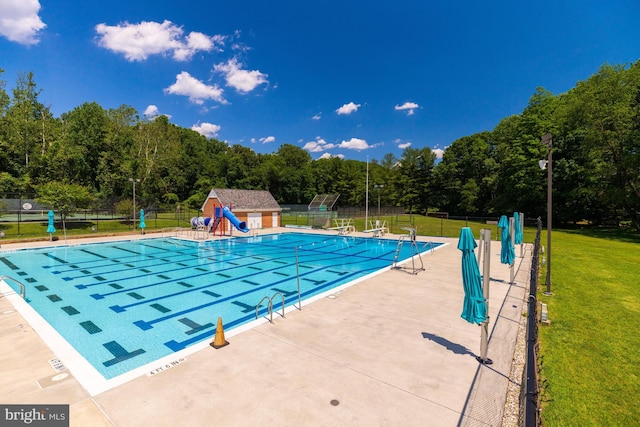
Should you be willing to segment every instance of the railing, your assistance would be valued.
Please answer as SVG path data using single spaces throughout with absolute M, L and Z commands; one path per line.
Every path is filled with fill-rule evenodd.
M 161 230 L 161 234 L 164 238 L 166 233 L 170 236 L 179 236 L 184 232 L 191 232 L 192 230 L 191 228 L 181 227 L 166 227 L 168 228 L 164 228 Z
M 520 400 L 520 424 L 529 427 L 536 427 L 540 425 L 539 410 L 539 373 L 538 352 L 539 348 L 538 343 L 538 315 L 537 292 L 539 272 L 540 242 L 542 223 L 540 218 L 537 218 L 537 231 L 532 256 L 530 278 L 530 291 L 528 301 L 527 338 L 527 353 L 526 366 L 523 372 Z
M 423 252 L 433 252 L 435 247 L 435 242 L 431 241 L 430 241 L 423 243 L 421 250 Z
M 24 300 L 26 297 L 26 288 L 24 284 L 14 278 L 13 278 L 9 276 L 0 276 L 0 280 L 10 280 L 16 283 L 20 286 L 20 295 Z
M 262 298 L 262 299 L 256 307 L 256 320 L 259 316 L 259 308 L 266 299 L 268 302 L 268 309 L 269 319 L 270 323 L 273 323 L 273 310 L 272 308 L 273 304 L 273 300 L 276 296 L 280 296 L 282 300 L 282 317 L 285 318 L 285 302 L 283 294 L 279 292 L 277 292 L 271 297 L 266 296 Z

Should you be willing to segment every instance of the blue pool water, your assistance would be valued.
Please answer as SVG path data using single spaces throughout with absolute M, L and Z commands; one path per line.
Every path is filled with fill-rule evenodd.
M 27 302 L 107 380 L 204 340 L 213 340 L 218 317 L 223 318 L 225 331 L 256 320 L 256 306 L 265 297 L 281 293 L 288 307 L 298 301 L 298 273 L 301 298 L 306 299 L 390 266 L 398 243 L 392 240 L 292 233 L 201 242 L 164 238 L 0 252 L 0 275 L 10 276 L 25 284 Z M 408 243 L 398 258 L 402 261 L 412 255 Z M 267 315 L 267 304 L 263 302 L 258 315 Z M 281 299 L 278 295 L 274 300 L 274 311 L 280 308 Z M 299 261 L 296 269 L 296 246 Z

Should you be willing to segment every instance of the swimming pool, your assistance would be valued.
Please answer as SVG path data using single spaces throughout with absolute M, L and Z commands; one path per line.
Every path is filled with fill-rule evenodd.
M 26 302 L 107 380 L 199 343 L 212 340 L 218 317 L 223 318 L 225 332 L 256 320 L 256 307 L 263 298 L 281 294 L 287 306 L 298 302 L 298 283 L 301 299 L 307 299 L 389 267 L 395 255 L 397 240 L 297 233 L 283 233 L 251 237 L 198 242 L 173 238 L 159 238 L 0 252 L 0 275 L 10 276 L 26 284 Z M 397 259 L 404 260 L 412 255 L 410 245 L 405 244 Z M 267 304 L 261 304 L 258 316 L 267 315 Z M 274 301 L 274 311 L 280 308 L 280 296 Z

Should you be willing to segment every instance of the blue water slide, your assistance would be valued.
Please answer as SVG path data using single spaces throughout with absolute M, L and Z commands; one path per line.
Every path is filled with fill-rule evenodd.
M 223 210 L 223 216 L 229 220 L 238 230 L 245 233 L 249 231 L 249 229 L 247 226 L 245 221 L 240 221 L 231 211 L 228 207 L 224 206 L 222 210 Z

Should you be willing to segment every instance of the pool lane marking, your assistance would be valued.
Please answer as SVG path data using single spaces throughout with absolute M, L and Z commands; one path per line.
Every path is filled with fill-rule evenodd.
M 178 278 L 150 284 L 129 288 L 125 288 L 111 292 L 102 294 L 97 293 L 89 295 L 97 300 L 103 299 L 109 296 L 152 287 L 164 285 L 178 280 L 182 281 L 213 274 L 220 275 L 220 271 L 229 271 L 238 268 L 242 268 L 246 265 L 237 265 L 239 266 L 230 267 L 226 269 L 204 272 L 199 274 L 193 274 L 189 276 L 182 276 Z M 244 279 L 264 273 L 275 272 L 275 270 L 280 270 L 283 266 L 276 266 L 276 267 L 254 273 L 244 275 L 237 279 Z M 345 257 L 339 256 L 328 253 L 321 254 L 329 257 L 320 260 L 316 254 L 312 261 L 317 262 L 323 261 L 324 262 L 334 259 L 341 259 Z M 146 301 L 155 301 L 174 297 L 185 293 L 185 291 L 176 293 L 168 294 Z M 110 307 L 113 311 L 120 312 L 125 311 L 128 307 L 137 305 L 139 304 L 130 304 L 123 306 L 117 305 Z M 217 281 L 211 284 L 200 287 L 190 289 L 189 291 L 195 291 L 220 284 L 227 281 Z M 120 282 L 127 280 L 133 280 L 150 275 L 139 275 L 113 281 Z M 79 289 L 83 289 L 87 287 L 99 285 L 104 283 L 89 285 L 75 285 Z M 342 265 L 358 264 L 359 260 L 348 263 L 341 262 Z M 317 268 L 313 266 L 306 266 L 300 263 L 300 267 L 312 269 Z M 268 259 L 259 263 L 269 262 Z
M 148 255 L 144 255 L 146 259 L 141 260 L 137 260 L 138 257 L 132 259 L 132 257 L 111 258 L 109 263 L 99 264 L 100 260 L 85 261 L 79 262 L 74 265 L 78 266 L 84 264 L 83 269 L 91 269 L 95 270 L 103 268 L 109 269 L 109 272 L 114 271 L 110 269 L 114 268 L 113 262 L 115 262 L 119 265 L 127 266 L 131 262 L 136 262 L 139 264 L 145 264 L 150 261 L 153 264 L 145 265 L 140 265 L 140 267 L 162 265 L 167 264 L 164 262 L 157 263 L 158 259 L 149 257 Z M 77 272 L 77 269 L 59 269 L 50 273 L 57 274 L 72 272 Z M 194 256 L 187 255 L 179 257 L 180 260 L 189 261 Z M 115 270 L 116 271 L 125 271 L 123 270 Z M 85 264 L 92 263 L 89 265 Z
M 192 344 L 211 338 L 211 332 L 206 332 L 182 341 L 171 340 L 164 343 L 165 347 L 166 346 L 175 352 L 183 349 Z M 234 327 L 255 319 L 255 314 L 252 313 L 223 324 L 224 328 L 230 329 Z M 326 284 L 319 288 L 315 288 L 301 293 L 301 297 L 311 296 L 318 293 L 318 289 L 322 288 L 326 288 L 333 285 L 334 283 L 343 281 L 343 278 L 340 278 L 326 283 Z M 297 302 L 297 291 L 295 297 L 285 298 L 285 306 Z M 267 313 L 267 307 L 261 310 L 259 309 L 258 315 Z M 369 271 L 369 274 L 376 271 L 381 270 L 378 268 L 373 269 L 365 269 L 364 271 Z M 354 272 L 350 276 L 361 274 L 363 271 Z M 220 300 L 207 305 L 208 306 L 221 302 Z
M 187 277 L 183 276 L 177 279 L 172 279 L 147 285 L 143 285 L 131 288 L 125 288 L 102 294 L 98 293 L 89 295 L 98 301 L 112 295 L 126 293 L 131 294 L 131 291 L 164 285 L 179 280 L 187 280 L 208 275 L 217 274 L 221 272 L 244 267 L 244 265 L 235 267 L 231 267 L 227 269 L 213 271 L 209 271 L 198 274 L 194 274 Z M 129 308 L 144 303 L 158 301 L 171 298 L 189 292 L 193 292 L 215 286 L 226 281 L 216 281 L 210 284 L 175 293 L 165 295 L 151 299 L 146 300 L 143 302 L 124 305 L 116 305 L 109 307 L 114 311 L 119 313 L 125 311 Z M 281 265 L 276 267 L 245 275 L 238 279 L 244 279 L 264 273 L 274 272 L 281 269 Z M 342 255 L 336 256 L 335 254 L 319 251 L 323 255 L 331 258 L 319 259 L 316 254 L 313 260 L 314 262 L 327 261 L 334 258 L 339 259 L 343 259 Z M 358 258 L 366 258 L 370 261 L 375 259 L 381 260 L 392 253 L 391 251 L 374 258 L 361 256 Z M 148 275 L 143 276 L 137 275 L 125 279 L 117 280 L 117 282 L 139 279 Z M 341 262 L 344 265 L 357 264 L 361 261 L 358 259 L 348 263 Z M 83 289 L 89 286 L 94 286 L 98 284 L 91 285 L 77 285 L 77 289 Z M 313 269 L 316 267 L 306 266 L 300 263 L 300 267 Z M 258 263 L 269 262 L 269 260 L 265 260 Z M 323 269 L 328 267 L 323 265 Z M 182 268 L 175 270 L 183 270 Z
M 182 265 L 178 267 L 165 270 L 151 272 L 153 271 L 147 270 L 147 274 L 131 276 L 124 278 L 109 280 L 114 282 L 118 282 L 130 280 L 134 280 L 154 275 L 159 275 L 178 271 L 182 271 L 186 268 L 191 269 L 196 269 L 203 264 L 198 263 L 191 266 L 186 267 Z M 92 284 L 84 284 L 76 285 L 76 288 L 82 289 L 105 284 L 103 283 L 94 283 Z M 140 266 L 119 270 L 113 270 L 109 273 L 128 272 L 132 268 L 138 268 L 143 271 Z M 198 274 L 186 277 L 182 276 L 180 277 L 184 279 L 201 276 L 203 274 Z M 236 266 L 221 270 L 216 271 L 223 271 L 244 266 L 242 265 L 236 265 Z M 155 284 L 148 285 L 144 285 L 138 288 L 131 288 L 134 289 L 138 289 L 157 285 Z M 230 262 L 221 260 L 206 264 Z M 205 274 L 213 272 L 210 270 L 206 270 Z M 167 263 L 157 264 L 160 265 L 167 265 Z M 241 258 L 233 258 L 235 260 Z M 178 263 L 170 263 L 174 264 L 178 265 Z M 179 279 L 171 279 L 174 280 L 181 280 Z M 151 265 L 146 267 L 152 267 Z M 160 282 L 163 284 L 166 282 Z
M 20 268 L 11 262 L 11 261 L 4 257 L 0 257 L 0 262 L 4 263 L 7 267 L 14 271 L 20 269 Z
M 222 298 L 187 309 L 148 321 L 140 320 L 132 322 L 141 329 L 146 330 L 151 329 L 153 324 L 159 323 L 164 321 L 196 311 L 234 299 L 253 293 L 259 290 L 265 289 L 278 284 L 279 284 L 292 279 L 284 279 L 277 282 L 261 286 L 257 288 L 253 288 Z M 189 290 L 182 293 L 193 291 Z M 133 305 L 132 303 L 129 307 Z
M 184 270 L 185 266 L 181 265 L 174 261 L 170 263 L 180 265 L 179 267 L 153 272 L 143 275 L 130 276 L 126 278 L 109 280 L 112 281 L 123 281 L 142 278 L 152 275 L 164 274 L 167 273 Z M 247 266 L 250 264 L 235 264 L 236 261 L 246 259 L 248 258 L 243 255 L 238 255 L 226 260 L 219 259 L 211 261 L 205 265 L 228 263 L 235 266 L 227 269 L 217 270 L 218 271 L 226 271 L 233 268 Z M 140 268 L 160 266 L 164 266 L 168 263 L 158 263 L 160 264 L 144 265 L 137 265 L 137 266 L 124 269 L 110 270 L 109 273 L 128 272 L 132 268 Z M 94 283 L 92 284 L 82 284 L 76 285 L 76 288 L 83 289 L 104 284 L 105 283 Z M 188 268 L 196 268 L 201 267 L 200 258 L 197 258 L 198 264 L 191 266 L 186 267 Z M 96 273 L 85 276 L 78 276 L 77 278 L 81 279 L 84 277 L 94 277 Z M 73 278 L 62 278 L 68 281 L 75 279 Z M 146 285 L 143 287 L 154 286 L 152 285 Z M 269 261 L 267 258 L 263 261 Z M 198 276 L 189 276 L 193 278 Z
M 265 285 L 253 288 L 206 303 L 148 321 L 140 320 L 132 322 L 143 330 L 151 329 L 153 324 L 162 322 L 178 316 L 196 311 L 234 299 L 262 290 L 269 288 L 294 280 L 293 278 L 279 280 L 275 282 L 271 282 Z M 355 275 L 360 275 L 364 272 L 372 272 L 380 270 L 385 267 L 378 266 L 351 272 L 348 275 L 339 277 L 333 280 L 320 281 L 316 286 L 308 291 L 301 292 L 301 296 L 310 292 L 315 293 L 319 289 L 325 288 L 330 284 L 344 280 Z M 332 266 L 325 266 L 309 271 L 301 275 L 301 278 L 308 280 L 305 276 L 318 273 L 320 271 L 335 268 Z M 132 306 L 144 304 L 141 302 L 126 305 L 127 309 Z M 161 297 L 146 301 L 148 302 L 155 301 L 162 298 Z M 202 289 L 200 288 L 195 288 L 187 291 L 181 293 Z M 215 284 L 204 286 L 207 287 L 214 286 Z M 109 308 L 114 309 L 114 307 Z
M 171 279 L 155 283 L 128 288 L 111 292 L 101 294 L 99 293 L 89 295 L 95 299 L 103 299 L 106 297 L 126 292 L 164 285 L 168 283 L 179 281 L 183 281 L 199 277 L 210 275 L 218 275 L 222 271 L 226 271 L 246 267 L 246 265 L 237 265 L 225 269 L 215 270 L 211 270 L 187 276 L 182 275 L 178 278 Z M 157 273 L 151 273 L 151 274 L 131 276 L 126 278 L 119 279 L 110 281 L 120 283 L 129 280 L 138 280 L 141 278 L 153 275 L 157 275 Z M 282 265 L 276 267 L 247 275 L 241 277 L 249 277 L 256 274 L 259 274 L 282 268 Z M 107 284 L 103 282 L 89 285 L 76 285 L 76 288 L 83 289 L 92 286 Z M 164 272 L 167 273 L 173 271 L 184 271 L 184 267 L 166 271 Z M 269 260 L 261 261 L 261 263 L 269 262 Z
M 227 260 L 216 260 L 211 262 L 211 264 L 227 263 L 235 265 L 229 268 L 216 270 L 215 273 L 222 276 L 221 272 L 228 271 L 237 268 L 241 268 L 245 267 L 252 268 L 249 264 L 234 264 L 235 261 L 248 259 L 246 255 L 240 254 L 239 255 Z M 128 276 L 130 277 L 119 279 L 114 279 L 113 282 L 119 282 L 138 279 L 151 275 L 163 273 L 168 273 L 176 271 L 183 271 L 185 267 L 181 266 L 180 268 L 175 268 L 151 273 L 144 275 Z M 319 252 L 327 258 L 314 257 L 314 261 L 328 261 L 332 259 L 338 259 L 344 257 L 340 254 L 336 254 L 329 252 Z M 95 284 L 79 285 L 75 285 L 79 289 L 84 289 L 90 287 L 102 285 L 106 283 L 93 283 Z M 286 264 L 286 262 L 279 259 L 275 260 L 266 258 L 260 262 L 267 262 L 271 261 L 280 264 Z M 271 251 L 271 256 L 291 256 L 289 249 L 281 254 L 275 254 Z M 139 289 L 167 283 L 165 282 L 161 282 L 156 284 L 151 284 L 133 288 L 128 289 Z M 203 276 L 201 274 L 197 274 L 186 277 L 181 276 L 184 280 L 191 278 Z M 200 264 L 188 268 L 197 268 L 202 264 Z M 113 272 L 125 271 L 129 271 L 129 269 L 122 270 L 117 270 Z M 204 273 L 207 274 L 212 273 L 212 271 L 208 271 Z M 104 295 L 110 295 L 115 293 L 113 292 Z M 267 271 L 271 271 L 274 269 L 264 270 Z
M 130 308 L 152 302 L 158 301 L 193 292 L 195 292 L 210 288 L 228 282 L 228 280 L 222 279 L 217 281 L 204 285 L 183 290 L 182 291 L 153 298 L 125 305 L 116 305 L 108 307 L 112 310 L 118 313 L 125 311 Z M 249 275 L 245 275 L 237 279 L 238 280 L 246 279 L 248 277 L 270 272 L 277 269 L 281 269 L 282 265 L 268 270 L 264 270 L 258 273 L 253 273 Z M 118 291 L 103 295 L 107 296 L 118 293 L 122 293 L 131 291 L 131 289 L 123 289 L 122 291 Z M 169 283 L 176 280 L 170 280 L 172 281 L 167 281 L 157 284 L 144 286 L 146 287 Z M 188 277 L 192 278 L 196 276 L 201 276 L 216 273 L 214 272 L 210 272 Z M 189 279 L 184 277 L 180 279 L 175 279 L 183 281 Z M 289 278 L 275 283 L 280 283 L 283 281 L 290 280 Z M 104 299 L 99 297 L 97 298 L 92 294 L 91 296 L 97 299 Z M 139 289 L 142 287 L 132 288 L 135 289 Z M 260 288 L 254 288 L 250 291 L 254 289 L 262 289 Z
M 102 345 L 115 357 L 102 363 L 105 367 L 109 367 L 113 365 L 129 359 L 144 353 L 146 351 L 142 349 L 138 349 L 132 352 L 129 352 L 126 350 L 119 344 L 115 341 L 111 341 Z
M 120 256 L 106 257 L 82 248 L 83 245 L 76 246 L 68 248 L 72 250 L 78 249 L 78 250 L 98 257 L 104 259 L 108 259 L 113 262 L 122 262 L 123 260 L 136 259 L 138 256 Z M 175 252 L 193 257 L 193 247 L 183 247 L 183 249 L 174 251 Z M 95 243 L 94 245 L 107 245 L 107 247 L 116 249 L 125 250 L 111 243 Z M 137 255 L 152 256 L 160 255 L 160 253 L 146 253 L 142 254 L 134 251 L 124 250 L 127 251 Z M 68 262 L 47 253 L 42 253 L 43 255 L 48 256 L 64 264 L 68 264 Z M 97 260 L 88 260 L 76 263 L 77 265 L 89 263 L 93 264 Z M 163 249 L 147 244 L 145 246 L 157 249 L 160 251 L 164 251 Z M 108 267 L 112 266 L 110 264 L 99 265 L 101 266 Z M 64 271 L 76 271 L 73 269 L 68 270 L 61 270 Z M 48 268 L 51 266 L 42 266 Z

